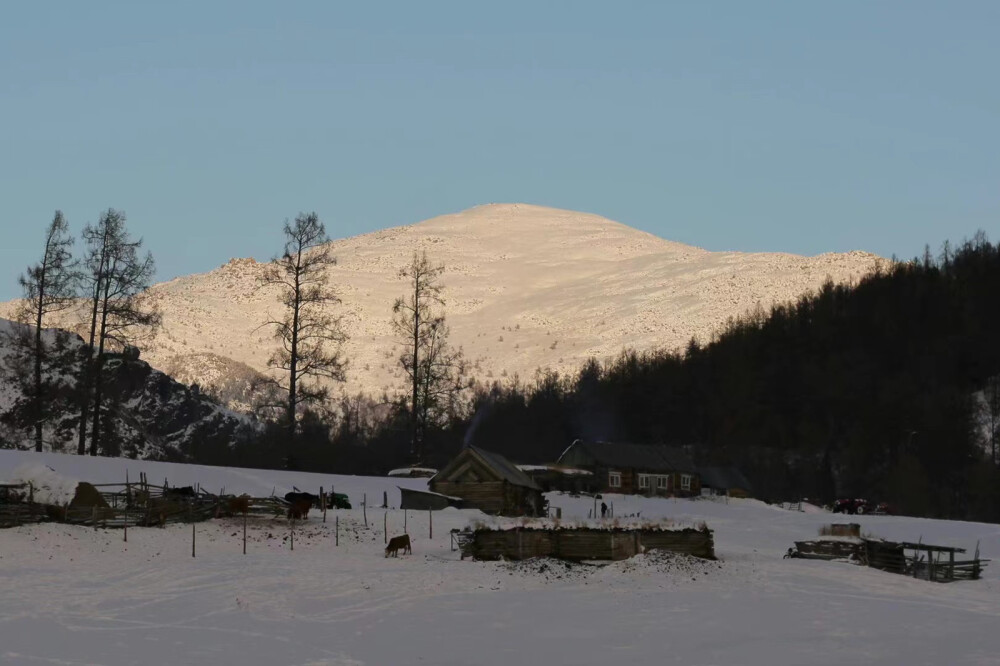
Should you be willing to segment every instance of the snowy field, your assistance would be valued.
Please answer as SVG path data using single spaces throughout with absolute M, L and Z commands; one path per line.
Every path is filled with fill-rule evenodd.
M 609 496 L 619 517 L 639 512 L 642 519 L 669 519 L 682 526 L 704 520 L 715 532 L 718 563 L 652 554 L 604 566 L 568 565 L 553 561 L 494 563 L 463 561 L 451 550 L 449 530 L 484 518 L 478 511 L 435 511 L 431 540 L 427 512 L 405 515 L 414 554 L 384 559 L 384 519 L 392 536 L 403 532 L 403 511 L 377 508 L 386 490 L 391 508 L 399 505 L 398 486 L 421 488 L 425 480 L 354 477 L 204 467 L 0 451 L 0 481 L 45 472 L 95 482 L 119 482 L 144 470 L 151 481 L 262 495 L 331 487 L 350 496 L 354 510 L 331 512 L 325 525 L 315 512 L 295 529 L 293 551 L 287 521 L 267 518 L 250 519 L 248 554 L 242 555 L 242 521 L 223 519 L 197 525 L 197 557 L 191 558 L 191 526 L 129 530 L 127 544 L 120 530 L 97 530 L 50 524 L 0 530 L 0 664 L 229 664 L 250 665 L 429 664 L 437 665 L 624 664 L 746 665 L 815 664 L 1000 664 L 1000 561 L 987 566 L 984 580 L 937 585 L 843 563 L 781 559 L 794 540 L 815 537 L 819 526 L 837 518 L 821 511 L 791 512 L 753 501 L 667 500 Z M 1000 557 L 1000 525 L 882 516 L 857 516 L 864 533 L 974 549 L 978 540 L 984 557 Z M 593 500 L 551 494 L 550 503 L 563 509 L 563 523 L 585 519 Z M 360 501 L 367 492 L 369 528 L 364 526 Z M 340 545 L 335 547 L 334 516 L 339 516 Z

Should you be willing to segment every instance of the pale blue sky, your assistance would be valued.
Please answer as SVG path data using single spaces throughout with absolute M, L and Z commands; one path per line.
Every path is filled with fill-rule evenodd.
M 17 295 L 16 277 L 40 252 L 42 230 L 56 208 L 64 210 L 75 233 L 109 206 L 123 209 L 158 261 L 158 280 L 212 269 L 234 256 L 269 257 L 281 248 L 281 221 L 303 210 L 317 210 L 333 237 L 348 236 L 491 202 L 526 202 L 594 212 L 667 238 L 712 249 L 777 250 L 808 254 L 859 249 L 908 257 L 983 229 L 996 241 L 1000 232 L 1000 2 L 554 2 L 115 2 L 5 3 L 0 23 L 0 299 Z

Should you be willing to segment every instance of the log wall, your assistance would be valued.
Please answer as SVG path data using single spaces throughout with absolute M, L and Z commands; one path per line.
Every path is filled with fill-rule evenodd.
M 474 559 L 487 560 L 508 559 L 517 560 L 535 557 L 553 557 L 571 560 L 622 560 L 648 550 L 666 550 L 714 560 L 714 540 L 711 530 L 611 530 L 578 528 L 574 529 L 539 529 L 475 530 L 467 548 L 468 552 Z

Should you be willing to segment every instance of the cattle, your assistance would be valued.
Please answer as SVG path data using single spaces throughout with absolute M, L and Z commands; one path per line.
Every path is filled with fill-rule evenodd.
M 292 502 L 288 509 L 287 516 L 289 520 L 295 520 L 307 518 L 309 510 L 312 506 L 312 502 L 309 500 L 298 500 Z
M 247 514 L 250 506 L 250 495 L 242 495 L 238 497 L 230 497 L 228 500 L 228 510 L 231 515 L 242 514 Z
M 184 486 L 182 487 L 164 488 L 163 493 L 164 497 L 170 497 L 176 499 L 182 499 L 193 498 L 197 495 L 193 486 Z
M 398 557 L 398 552 L 401 548 L 405 554 L 412 554 L 410 539 L 408 534 L 404 534 L 404 535 L 393 537 L 389 540 L 388 544 L 385 549 L 385 557 L 389 557 L 390 553 L 394 557 Z
M 300 492 L 296 491 L 294 492 L 289 492 L 285 494 L 284 498 L 287 502 L 292 503 L 308 501 L 310 507 L 318 507 L 319 498 L 318 495 L 305 492 Z

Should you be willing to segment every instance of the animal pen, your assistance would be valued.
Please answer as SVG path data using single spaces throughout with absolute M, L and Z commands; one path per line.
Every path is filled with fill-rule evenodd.
M 713 532 L 707 529 L 690 529 L 675 530 L 650 527 L 632 529 L 626 528 L 543 528 L 520 527 L 511 529 L 477 529 L 466 533 L 456 540 L 462 551 L 462 558 L 469 556 L 477 560 L 493 560 L 504 559 L 519 560 L 537 557 L 551 557 L 569 560 L 622 560 L 650 550 L 664 550 L 707 559 L 715 559 Z
M 828 530 L 828 536 L 816 540 L 798 541 L 785 557 L 826 560 L 847 559 L 853 562 L 888 572 L 936 582 L 951 582 L 959 580 L 976 580 L 980 578 L 984 567 L 989 560 L 981 559 L 978 543 L 972 559 L 958 560 L 955 555 L 967 553 L 964 548 L 941 546 L 919 542 L 894 542 L 860 536 L 859 529 L 841 530 Z M 849 527 L 834 525 L 829 528 Z M 859 528 L 853 523 L 850 528 Z
M 288 510 L 290 503 L 276 496 L 260 498 L 226 496 L 224 490 L 217 495 L 206 491 L 198 486 L 171 487 L 165 478 L 163 485 L 151 484 L 143 474 L 137 482 L 99 484 L 78 483 L 72 500 L 64 505 L 35 503 L 32 484 L 0 484 L 0 528 L 35 522 L 49 521 L 97 527 L 113 528 L 161 526 L 171 523 L 201 522 L 212 518 L 246 512 L 267 515 L 280 515 Z

